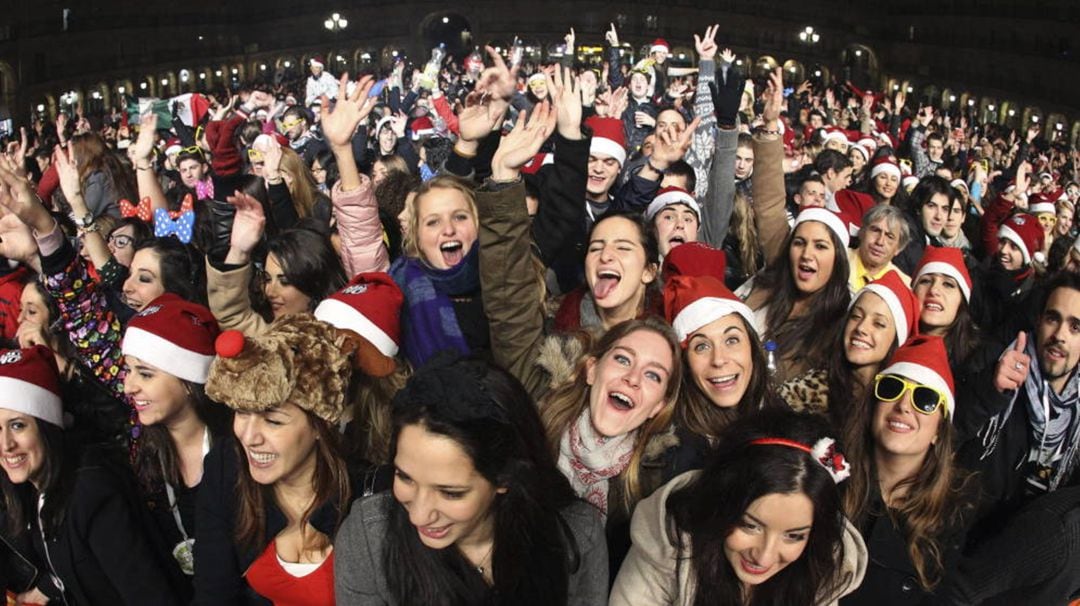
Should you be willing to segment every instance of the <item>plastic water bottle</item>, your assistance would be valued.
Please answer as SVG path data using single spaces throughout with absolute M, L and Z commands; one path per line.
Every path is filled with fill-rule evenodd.
M 443 61 L 446 55 L 445 45 L 441 43 L 432 49 L 430 60 L 426 65 L 422 74 L 422 86 L 429 89 L 433 89 L 437 84 Z
M 520 66 L 524 58 L 524 46 L 519 38 L 515 36 L 513 43 L 509 51 L 509 62 L 511 73 L 515 73 Z
M 776 357 L 777 343 L 772 340 L 768 340 L 764 343 L 764 347 L 766 354 L 766 369 L 770 377 L 776 377 L 779 370 Z

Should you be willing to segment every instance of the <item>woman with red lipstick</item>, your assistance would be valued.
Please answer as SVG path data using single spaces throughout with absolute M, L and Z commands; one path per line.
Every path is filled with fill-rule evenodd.
M 199 523 L 195 545 L 195 604 L 312 604 L 334 604 L 333 541 L 337 528 L 347 513 L 353 489 L 358 483 L 344 459 L 338 426 L 346 412 L 345 391 L 353 368 L 345 335 L 307 314 L 291 314 L 275 320 L 261 337 L 245 338 L 238 332 L 224 333 L 217 343 L 218 354 L 209 371 L 206 393 L 234 410 L 233 439 L 221 440 L 209 454 L 197 509 Z
M 947 363 L 944 341 L 938 336 L 921 336 L 911 340 L 898 350 L 884 370 L 875 377 L 869 420 L 850 437 L 865 440 L 866 460 L 853 461 L 853 476 L 844 496 L 844 510 L 861 531 L 872 559 L 865 580 L 856 592 L 842 600 L 842 604 L 897 605 L 931 598 L 943 581 L 947 581 L 960 553 L 972 491 L 971 476 L 953 463 L 953 420 L 955 409 L 952 374 Z
M 973 293 L 973 282 L 962 252 L 955 248 L 927 246 L 913 276 L 912 289 L 918 301 L 920 333 L 943 337 L 950 364 L 954 369 L 978 370 L 997 357 L 995 352 L 992 359 L 980 360 L 984 353 L 996 351 L 1001 348 L 983 347 L 979 329 L 972 316 L 970 304 Z
M 823 208 L 807 208 L 800 212 L 783 248 L 787 254 L 781 254 L 754 281 L 745 301 L 754 312 L 757 324 L 762 327 L 763 337 L 777 342 L 778 379 L 782 381 L 798 376 L 813 368 L 824 367 L 828 357 L 830 340 L 822 336 L 832 334 L 841 320 L 850 299 L 848 284 L 849 268 L 847 250 L 849 239 L 848 226 L 837 214 Z
M 636 507 L 631 528 L 633 546 L 617 576 L 609 604 L 613 606 L 680 606 L 780 604 L 817 605 L 832 604 L 861 584 L 868 556 L 860 535 L 841 513 L 837 483 L 846 478 L 851 468 L 837 449 L 824 419 L 778 408 L 749 415 L 734 422 L 721 434 L 716 450 L 704 470 L 682 473 Z
M 12 590 L 18 604 L 183 604 L 190 595 L 190 586 L 169 554 L 171 546 L 159 537 L 124 459 L 97 447 L 84 449 L 63 431 L 64 420 L 57 368 L 51 351 L 40 345 L 24 349 L 0 350 L 0 484 L 0 546 L 0 595 Z
M 358 501 L 336 537 L 336 596 L 338 605 L 404 605 L 461 606 L 488 604 L 597 606 L 606 603 L 608 582 L 606 549 L 601 518 L 593 508 L 577 498 L 549 451 L 541 421 L 527 392 L 511 375 L 486 363 L 441 357 L 416 373 L 394 399 L 392 457 L 395 473 L 392 491 Z

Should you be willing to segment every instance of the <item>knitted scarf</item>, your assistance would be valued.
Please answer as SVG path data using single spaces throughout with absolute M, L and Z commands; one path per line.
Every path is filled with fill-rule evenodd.
M 460 264 L 445 270 L 434 269 L 420 259 L 402 256 L 393 263 L 389 273 L 403 291 L 405 303 L 402 315 L 402 351 L 414 367 L 418 367 L 439 351 L 453 350 L 467 356 L 470 351 L 457 320 L 451 297 L 476 293 L 480 287 L 478 257 L 479 244 L 474 244 Z
M 608 506 L 608 480 L 626 470 L 633 452 L 636 431 L 612 438 L 600 435 L 593 426 L 589 408 L 585 408 L 578 418 L 563 435 L 560 441 L 558 467 L 569 479 L 576 494 L 598 509 L 606 518 Z
M 1055 490 L 1063 478 L 1067 478 L 1076 462 L 1077 434 L 1080 420 L 1077 409 L 1078 397 L 1078 373 L 1074 371 L 1061 394 L 1057 394 L 1042 377 L 1039 363 L 1030 364 L 1029 373 L 1024 385 L 1030 424 L 1032 449 L 1028 460 L 1034 463 L 1036 468 L 1050 469 L 1050 476 L 1044 480 L 1029 481 L 1029 484 L 1039 485 L 1045 481 L 1044 490 Z M 1034 335 L 1030 335 L 1026 352 L 1033 361 L 1038 359 Z M 1010 348 L 1015 347 L 1015 340 Z

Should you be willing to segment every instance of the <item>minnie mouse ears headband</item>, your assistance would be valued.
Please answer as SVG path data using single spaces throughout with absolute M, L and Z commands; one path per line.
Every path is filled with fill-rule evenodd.
M 820 439 L 811 447 L 796 441 L 783 438 L 761 438 L 750 441 L 749 445 L 778 445 L 793 448 L 807 453 L 828 472 L 837 485 L 850 476 L 850 464 L 836 448 L 836 443 L 833 438 L 825 437 Z

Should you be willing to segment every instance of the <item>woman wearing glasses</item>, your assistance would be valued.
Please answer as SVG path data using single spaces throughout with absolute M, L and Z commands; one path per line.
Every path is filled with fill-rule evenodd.
M 842 605 L 869 604 L 876 606 L 913 603 L 939 592 L 955 566 L 963 538 L 970 501 L 967 497 L 971 476 L 954 464 L 952 446 L 954 431 L 951 423 L 955 412 L 953 380 L 947 361 L 944 340 L 935 336 L 918 336 L 899 348 L 888 366 L 874 378 L 870 422 L 860 429 L 867 460 L 852 462 L 853 473 L 844 496 L 844 511 L 860 529 L 869 550 L 871 564 L 860 588 L 842 601 Z

